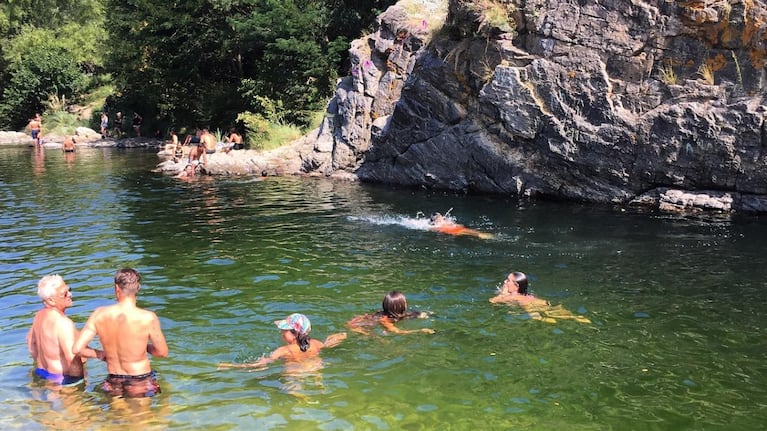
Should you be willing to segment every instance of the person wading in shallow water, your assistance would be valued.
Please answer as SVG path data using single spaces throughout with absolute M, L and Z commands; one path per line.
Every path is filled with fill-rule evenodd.
M 127 397 L 150 397 L 162 391 L 156 380 L 156 373 L 152 369 L 147 354 L 157 357 L 168 357 L 168 347 L 157 316 L 154 312 L 142 309 L 136 306 L 137 297 L 140 287 L 141 276 L 135 269 L 125 268 L 118 271 L 114 278 L 114 288 L 117 304 L 97 308 L 90 316 L 72 349 L 75 354 L 79 353 L 97 334 L 103 347 L 107 364 L 108 376 L 101 386 L 104 391 L 112 395 Z
M 85 347 L 81 348 L 77 355 L 73 353 L 72 348 L 78 333 L 72 320 L 66 316 L 66 309 L 72 306 L 73 302 L 71 290 L 60 275 L 48 275 L 41 278 L 37 287 L 37 293 L 43 304 L 43 308 L 35 314 L 32 325 L 27 335 L 28 348 L 35 365 L 35 375 L 59 385 L 76 385 L 83 381 L 85 374 L 85 358 L 93 358 L 104 359 L 103 351 Z

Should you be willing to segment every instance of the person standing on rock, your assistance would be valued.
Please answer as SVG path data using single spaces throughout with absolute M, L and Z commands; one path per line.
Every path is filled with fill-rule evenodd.
M 133 129 L 136 135 L 136 137 L 141 137 L 141 127 L 143 123 L 143 117 L 139 114 L 136 112 L 134 112 L 133 122 L 132 120 Z
M 121 138 L 122 136 L 122 127 L 123 117 L 121 112 L 117 112 L 115 117 L 113 126 L 114 128 L 114 134 L 116 138 Z
M 108 137 L 108 116 L 106 112 L 102 112 L 100 122 L 100 127 L 101 135 L 102 139 Z

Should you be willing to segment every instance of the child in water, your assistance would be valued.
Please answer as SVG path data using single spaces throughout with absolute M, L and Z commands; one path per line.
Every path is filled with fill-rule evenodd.
M 382 304 L 382 310 L 372 314 L 367 314 L 355 317 L 347 323 L 352 331 L 366 335 L 370 333 L 370 329 L 380 324 L 386 331 L 397 334 L 405 334 L 419 332 L 430 334 L 434 334 L 435 330 L 428 328 L 424 328 L 417 330 L 404 330 L 396 327 L 395 323 L 403 319 L 410 318 L 425 318 L 429 317 L 428 313 L 414 311 L 408 312 L 406 299 L 404 294 L 399 291 L 390 291 L 384 298 Z
M 310 359 L 318 357 L 319 353 L 322 348 L 334 347 L 347 337 L 347 333 L 339 333 L 328 336 L 324 342 L 310 338 L 311 324 L 309 320 L 304 314 L 294 313 L 285 318 L 274 322 L 277 327 L 282 331 L 282 337 L 286 345 L 280 347 L 273 351 L 269 356 L 263 357 L 254 362 L 241 364 L 223 363 L 219 364 L 219 368 L 259 368 L 281 359 L 289 363 L 300 363 Z
M 546 300 L 534 296 L 528 292 L 528 281 L 526 275 L 520 272 L 511 272 L 505 279 L 500 288 L 497 296 L 490 298 L 490 303 L 501 303 L 511 305 L 519 305 L 533 319 L 542 321 L 548 323 L 556 323 L 558 319 L 571 319 L 581 323 L 592 323 L 589 319 L 582 316 L 575 315 L 565 309 L 560 305 L 554 307 Z

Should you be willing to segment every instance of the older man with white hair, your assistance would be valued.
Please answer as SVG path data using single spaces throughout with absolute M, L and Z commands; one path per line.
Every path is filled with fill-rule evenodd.
M 35 365 L 35 374 L 39 377 L 63 385 L 76 385 L 83 381 L 85 374 L 84 364 L 86 358 L 98 358 L 103 360 L 103 351 L 86 348 L 77 355 L 72 354 L 72 347 L 78 334 L 73 321 L 65 315 L 65 310 L 73 305 L 71 290 L 60 275 L 46 275 L 40 280 L 37 287 L 37 293 L 43 303 L 43 308 L 35 314 L 31 328 L 27 336 L 27 344 Z

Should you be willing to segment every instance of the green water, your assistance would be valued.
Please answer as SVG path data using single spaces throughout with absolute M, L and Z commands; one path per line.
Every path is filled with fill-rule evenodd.
M 510 198 L 457 196 L 306 178 L 204 179 L 189 183 L 150 172 L 158 161 L 153 150 L 83 149 L 70 159 L 55 149 L 40 153 L 26 147 L 0 147 L 0 325 L 0 429 L 127 429 L 510 430 L 762 430 L 767 418 L 766 325 L 767 273 L 764 245 L 767 228 L 760 217 L 694 218 L 551 203 L 520 203 Z M 106 377 L 105 364 L 89 360 L 86 388 L 55 392 L 33 382 L 25 338 L 33 313 L 41 306 L 34 292 L 38 278 L 59 272 L 74 290 L 74 305 L 68 313 L 80 328 L 93 308 L 114 302 L 112 276 L 123 265 L 138 268 L 145 277 L 138 304 L 158 313 L 171 350 L 169 358 L 152 359 L 164 393 L 144 402 L 109 398 L 93 389 Z M 434 312 L 430 320 L 401 322 L 402 328 L 434 327 L 436 334 L 350 336 L 339 347 L 322 351 L 324 366 L 321 372 L 300 376 L 286 374 L 279 364 L 262 371 L 217 370 L 217 363 L 251 361 L 281 345 L 280 334 L 272 322 L 294 311 L 310 317 L 316 339 L 342 330 L 353 316 L 376 310 L 387 290 L 404 290 L 411 308 Z M 534 293 L 593 320 L 591 326 L 565 320 L 553 325 L 529 319 L 509 307 L 487 303 L 498 284 L 512 269 L 528 273 Z M 494 240 L 446 236 L 423 230 L 415 214 L 450 210 L 460 223 L 497 235 Z

